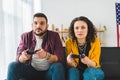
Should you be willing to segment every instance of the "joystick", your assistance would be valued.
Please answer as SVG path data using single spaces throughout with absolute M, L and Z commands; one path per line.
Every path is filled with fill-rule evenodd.
M 80 59 L 85 57 L 85 54 L 75 55 L 77 54 L 72 54 L 71 57 L 74 58 L 80 58 Z
M 29 50 L 28 49 L 27 54 L 33 55 L 31 54 L 35 54 L 38 50 L 33 51 L 35 50 Z

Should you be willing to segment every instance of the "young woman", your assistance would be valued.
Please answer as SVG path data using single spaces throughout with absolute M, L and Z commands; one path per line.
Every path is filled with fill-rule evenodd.
M 81 16 L 82 17 L 77 17 L 73 19 L 70 25 L 69 30 L 70 37 L 67 41 L 66 39 L 66 46 L 67 58 L 67 62 L 69 66 L 68 73 L 68 80 L 103 80 L 104 76 L 104 72 L 102 70 L 100 66 L 100 56 L 101 52 L 100 41 L 97 37 L 96 30 L 93 24 L 87 17 Z

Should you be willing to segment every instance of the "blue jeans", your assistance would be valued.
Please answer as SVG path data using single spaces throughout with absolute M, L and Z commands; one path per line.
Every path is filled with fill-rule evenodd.
M 62 64 L 58 62 L 56 62 L 52 64 L 51 65 L 49 69 L 45 71 L 36 71 L 32 66 L 28 64 L 24 64 L 17 62 L 13 62 L 11 63 L 10 63 L 8 67 L 7 80 L 65 80 L 65 75 L 64 68 Z
M 85 70 L 81 75 L 80 72 L 81 74 L 80 70 L 76 69 L 78 68 L 70 67 L 68 70 L 68 80 L 82 80 L 80 78 L 82 74 L 83 76 L 83 80 L 103 80 L 104 78 L 104 73 L 101 68 L 94 68 L 90 67 L 86 69 Z

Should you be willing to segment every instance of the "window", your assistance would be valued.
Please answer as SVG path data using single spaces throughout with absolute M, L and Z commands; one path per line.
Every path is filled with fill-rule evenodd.
M 33 14 L 35 10 L 34 11 L 35 6 L 33 5 L 41 5 L 41 0 L 35 0 L 36 1 L 40 1 L 36 4 L 37 3 L 33 0 L 10 0 L 8 3 L 8 0 L 0 0 L 0 26 L 1 24 L 0 29 L 1 27 L 0 32 L 0 60 L 1 58 L 0 63 L 0 80 L 4 80 L 6 78 L 7 74 L 7 68 L 9 63 L 15 60 L 16 56 L 16 52 L 17 48 L 18 45 L 20 40 L 20 36 L 23 32 L 31 30 L 31 25 Z M 42 7 L 38 8 L 41 10 L 40 8 Z

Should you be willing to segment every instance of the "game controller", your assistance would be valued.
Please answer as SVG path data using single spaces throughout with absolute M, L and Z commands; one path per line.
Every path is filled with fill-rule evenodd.
M 29 50 L 28 49 L 27 54 L 33 55 L 31 54 L 35 54 L 38 50 L 33 51 L 35 50 Z
M 80 59 L 85 57 L 85 54 L 75 55 L 77 54 L 72 54 L 71 57 L 74 58 L 80 58 Z

